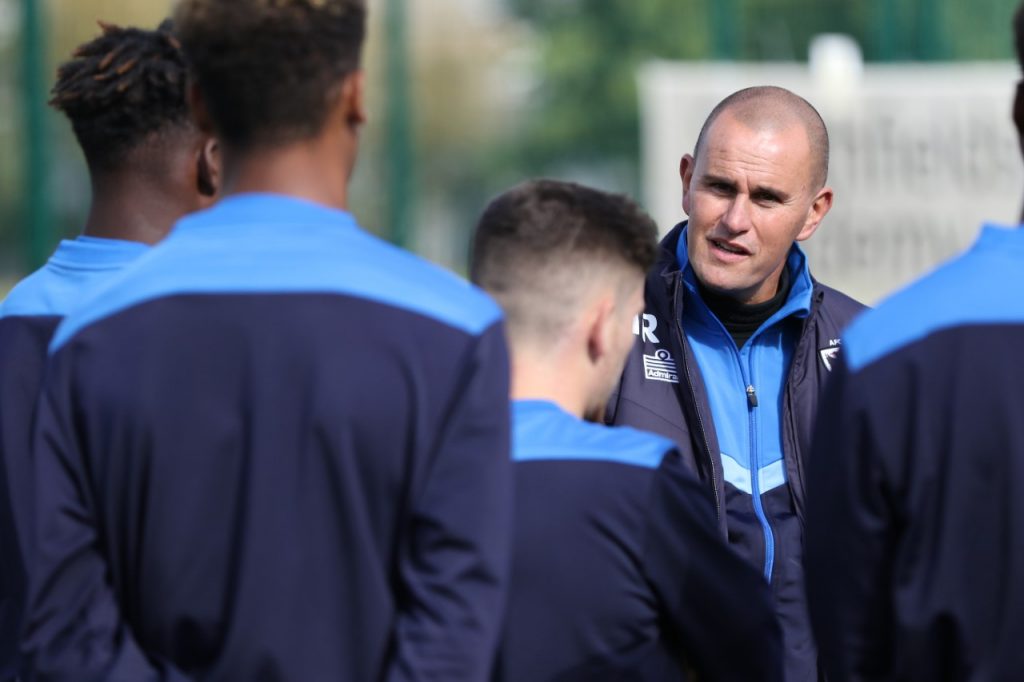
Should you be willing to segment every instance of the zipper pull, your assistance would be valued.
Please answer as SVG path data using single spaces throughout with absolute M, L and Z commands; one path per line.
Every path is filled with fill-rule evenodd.
M 753 408 L 758 406 L 758 402 L 755 389 L 752 384 L 747 386 L 746 391 L 749 406 Z

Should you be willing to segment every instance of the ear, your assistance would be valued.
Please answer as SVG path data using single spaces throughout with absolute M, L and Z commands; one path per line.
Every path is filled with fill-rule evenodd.
M 813 201 L 808 213 L 808 215 L 803 227 L 797 236 L 795 241 L 803 241 L 811 237 L 816 231 L 824 218 L 832 207 L 834 194 L 832 188 L 826 186 L 819 190 Z
M 195 81 L 191 80 L 188 87 L 187 94 L 188 104 L 192 118 L 197 128 L 205 135 L 214 135 L 214 130 L 213 121 L 209 114 L 209 111 L 204 97 Z
M 212 137 L 206 137 L 197 153 L 196 168 L 197 189 L 201 196 L 212 199 L 216 198 L 220 188 L 220 153 L 218 140 Z
M 694 157 L 690 154 L 686 154 L 681 158 L 679 171 L 682 184 L 682 192 L 683 196 L 682 205 L 684 212 L 688 215 L 690 214 L 692 202 L 690 189 L 696 161 Z
M 592 306 L 587 329 L 587 348 L 589 360 L 593 366 L 604 363 L 612 350 L 612 336 L 616 320 L 614 315 L 615 307 L 614 295 L 605 295 L 595 301 Z
M 363 70 L 358 70 L 347 76 L 342 87 L 342 110 L 350 128 L 354 130 L 366 123 L 368 119 L 365 106 L 364 89 L 365 78 Z

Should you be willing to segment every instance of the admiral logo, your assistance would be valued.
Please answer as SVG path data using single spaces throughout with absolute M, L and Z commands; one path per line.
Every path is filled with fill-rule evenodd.
M 659 349 L 652 355 L 643 355 L 643 360 L 646 379 L 678 384 L 679 380 L 675 362 L 671 355 L 667 350 Z

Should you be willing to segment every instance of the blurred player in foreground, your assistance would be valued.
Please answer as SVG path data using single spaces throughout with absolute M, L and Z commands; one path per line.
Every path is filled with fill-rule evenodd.
M 100 36 L 78 48 L 70 61 L 60 67 L 50 104 L 67 116 L 85 156 L 92 185 L 92 203 L 81 237 L 62 242 L 45 266 L 18 284 L 0 306 L 0 511 L 0 681 L 13 676 L 18 626 L 25 593 L 21 556 L 12 514 L 27 505 L 26 492 L 31 485 L 28 452 L 37 394 L 42 380 L 47 346 L 60 320 L 75 306 L 167 234 L 174 222 L 184 215 L 209 205 L 215 199 L 218 180 L 215 141 L 192 124 L 186 99 L 187 69 L 180 47 L 167 22 L 155 31 L 104 25 Z
M 496 678 L 510 682 L 626 679 L 680 680 L 689 666 L 707 680 L 781 680 L 781 640 L 766 584 L 719 536 L 707 491 L 687 472 L 672 441 L 625 427 L 613 428 L 584 421 L 600 414 L 619 375 L 632 341 L 631 322 L 643 307 L 644 276 L 656 254 L 656 227 L 651 219 L 629 200 L 565 182 L 537 181 L 519 186 L 493 201 L 482 216 L 474 240 L 471 277 L 500 302 L 506 313 L 513 358 L 513 456 L 516 468 L 516 513 L 513 580 Z
M 493 301 L 461 280 L 363 232 L 345 208 L 364 112 L 360 54 L 366 26 L 362 0 L 182 0 L 175 14 L 176 28 L 195 74 L 194 112 L 203 129 L 215 131 L 222 144 L 226 196 L 215 208 L 178 222 L 171 235 L 105 293 L 68 318 L 54 337 L 36 432 L 36 522 L 25 645 L 39 674 L 48 679 L 100 680 L 199 679 L 208 681 L 481 680 L 489 672 L 496 649 L 510 558 L 509 370 L 501 311 Z
M 859 680 L 1019 680 L 1024 666 L 1024 412 L 1024 229 L 985 225 L 972 248 L 859 318 L 844 336 L 845 357 L 824 400 L 810 465 L 806 562 L 811 613 L 826 671 L 832 681 Z M 1018 85 L 1014 110 L 1017 129 L 1024 141 L 1024 85 Z M 1024 13 L 1019 9 L 1014 22 L 1019 60 L 1024 64 Z

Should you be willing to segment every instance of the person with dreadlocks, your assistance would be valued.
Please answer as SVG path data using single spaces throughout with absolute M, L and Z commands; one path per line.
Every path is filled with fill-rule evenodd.
M 101 24 L 101 35 L 76 49 L 71 59 L 59 69 L 50 104 L 68 117 L 87 161 L 92 187 L 92 202 L 81 237 L 62 242 L 46 264 L 15 287 L 0 306 L 0 490 L 0 680 L 13 679 L 17 666 L 16 643 L 24 591 L 24 575 L 15 522 L 30 476 L 27 457 L 36 398 L 42 379 L 47 345 L 58 323 L 72 308 L 163 237 L 180 216 L 208 205 L 215 199 L 218 175 L 213 138 L 192 124 L 187 105 L 187 67 L 180 47 L 167 21 L 155 31 Z
M 488 679 L 497 645 L 510 567 L 511 488 L 509 366 L 501 309 L 479 289 L 362 231 L 346 208 L 364 110 L 360 56 L 367 14 L 362 0 L 181 0 L 174 21 L 195 78 L 190 97 L 201 128 L 215 131 L 222 144 L 225 197 L 216 207 L 179 221 L 171 235 L 106 291 L 66 319 L 54 338 L 36 431 L 35 556 L 24 645 L 39 676 L 63 680 L 150 680 L 176 676 L 215 681 L 411 680 L 480 681 Z

